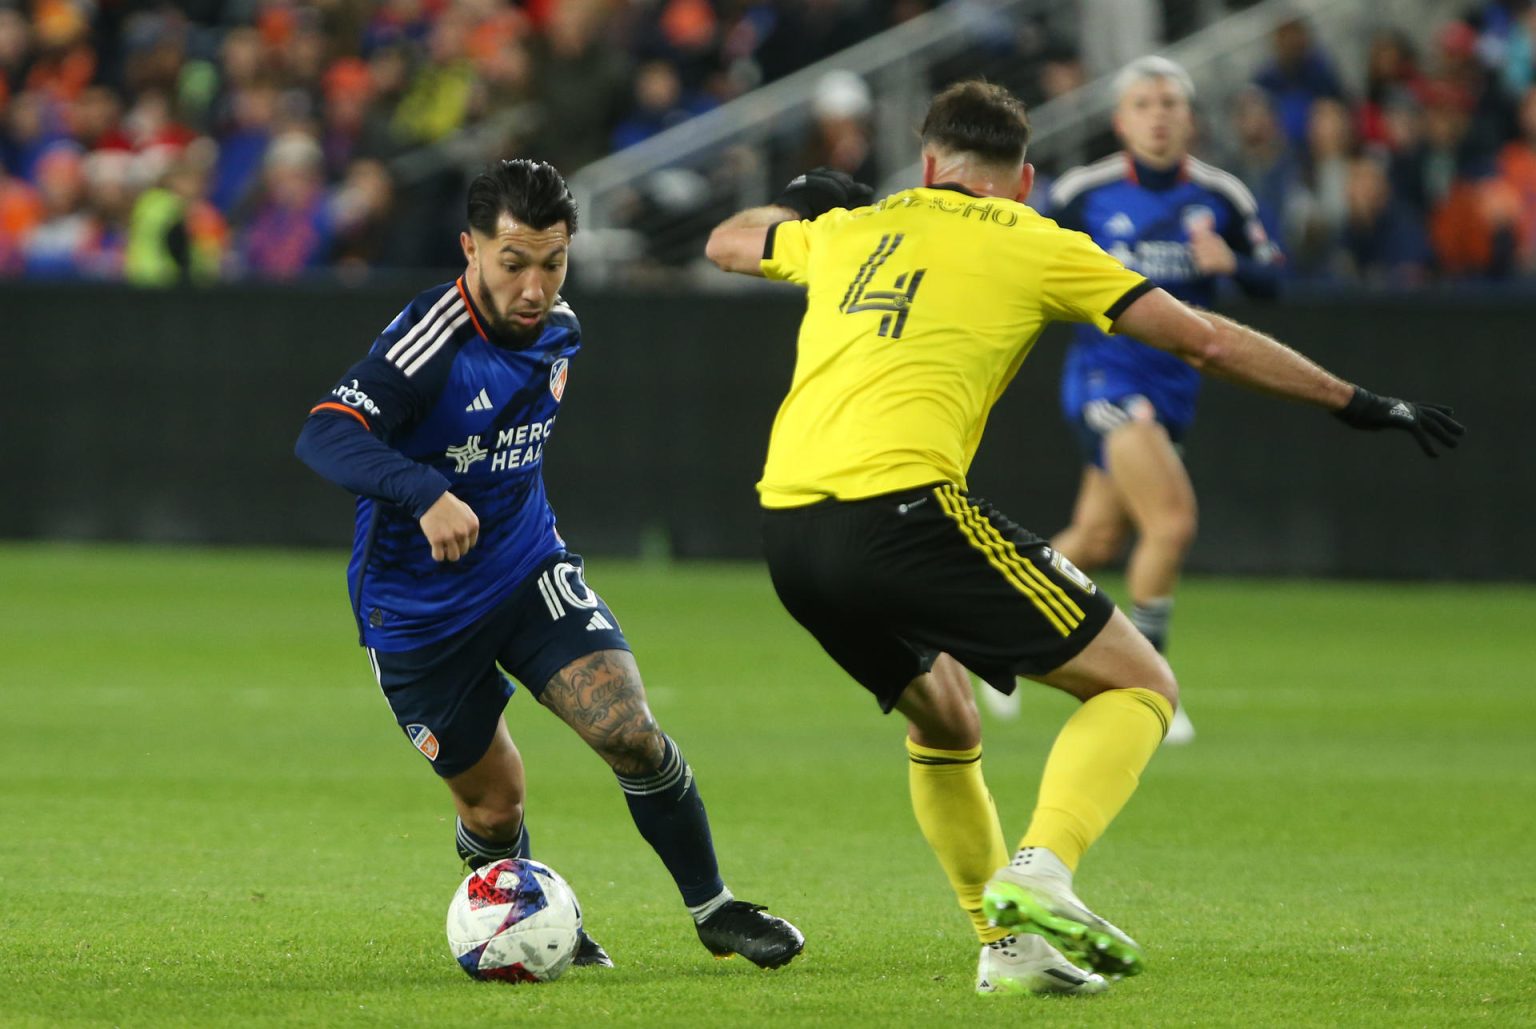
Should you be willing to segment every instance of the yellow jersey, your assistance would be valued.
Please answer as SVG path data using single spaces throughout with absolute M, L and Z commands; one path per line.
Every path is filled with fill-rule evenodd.
M 1023 204 L 1009 199 L 976 196 L 958 187 L 940 186 L 900 191 L 867 208 L 833 210 L 813 220 L 782 222 L 770 227 L 760 267 L 766 277 L 807 286 L 807 307 L 799 333 L 793 383 L 775 418 L 759 494 L 764 507 L 785 509 L 829 498 L 852 500 L 942 481 L 963 487 L 991 408 L 1013 378 L 1047 322 L 1091 322 L 1107 332 L 1123 309 L 1153 286 L 1099 248 L 1087 234 L 1063 229 Z

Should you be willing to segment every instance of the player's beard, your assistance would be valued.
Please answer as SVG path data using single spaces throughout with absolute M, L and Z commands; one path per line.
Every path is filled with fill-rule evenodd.
M 547 318 L 547 309 L 532 326 L 523 326 L 512 320 L 502 316 L 486 283 L 482 272 L 478 277 L 477 299 L 485 316 L 490 323 L 489 327 L 492 332 L 499 337 L 513 340 L 520 344 L 526 345 L 537 339 L 544 329 Z

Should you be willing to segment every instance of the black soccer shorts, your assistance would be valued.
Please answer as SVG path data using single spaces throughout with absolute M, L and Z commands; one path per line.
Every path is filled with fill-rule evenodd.
M 1060 667 L 1086 647 L 1112 616 L 1114 605 L 1091 580 L 1037 536 L 1011 522 L 988 503 L 946 483 L 853 501 L 826 500 L 799 508 L 764 510 L 764 542 L 772 582 L 787 610 L 853 678 L 873 694 L 888 713 L 910 681 L 930 669 L 939 652 L 947 652 L 1004 693 L 1012 693 L 1017 675 L 1040 675 Z
M 485 755 L 493 739 L 500 716 L 515 688 L 501 670 L 520 681 L 537 698 L 557 673 L 573 661 L 600 650 L 631 650 L 612 611 L 584 579 L 582 558 L 574 553 L 559 553 L 546 560 L 487 615 L 444 640 L 407 652 L 368 651 L 372 668 L 401 729 L 441 777 L 448 778 L 468 770 Z

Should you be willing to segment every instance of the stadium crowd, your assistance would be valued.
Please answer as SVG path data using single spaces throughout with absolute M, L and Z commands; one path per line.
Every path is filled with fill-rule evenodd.
M 0 276 L 40 279 L 122 279 L 145 285 L 251 277 L 289 279 L 325 269 L 348 275 L 378 269 L 454 266 L 465 168 L 502 156 L 534 154 L 570 172 L 933 7 L 939 0 L 523 0 L 191 0 L 174 5 L 123 0 L 0 0 Z M 1364 89 L 1349 89 L 1326 48 L 1298 21 L 1276 32 L 1273 58 L 1236 98 L 1201 98 L 1202 154 L 1249 183 L 1273 235 L 1284 242 L 1294 277 L 1407 286 L 1434 279 L 1508 280 L 1536 274 L 1536 2 L 1483 0 L 1437 28 L 1425 53 L 1390 32 L 1371 40 Z M 869 169 L 872 99 L 846 76 L 831 84 L 818 114 L 830 127 L 795 153 L 802 159 Z M 1056 45 L 1021 54 L 1009 82 L 1034 102 L 1071 89 L 1090 71 L 1071 49 Z

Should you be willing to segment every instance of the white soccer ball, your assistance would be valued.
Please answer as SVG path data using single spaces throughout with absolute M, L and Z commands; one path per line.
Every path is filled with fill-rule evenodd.
M 475 979 L 520 982 L 552 981 L 560 976 L 570 964 L 576 952 L 582 917 L 575 894 L 563 878 L 547 866 L 529 859 L 509 858 L 487 864 L 471 873 L 458 887 L 447 911 L 446 933 L 451 950 L 465 972 Z

